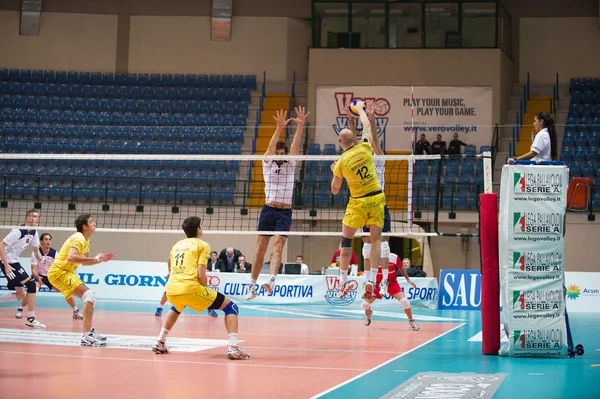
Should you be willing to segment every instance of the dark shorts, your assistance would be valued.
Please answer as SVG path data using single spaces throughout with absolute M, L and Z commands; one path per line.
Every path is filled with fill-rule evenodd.
M 266 205 L 264 205 L 261 211 L 257 230 L 260 231 L 286 232 L 290 231 L 292 222 L 292 209 L 284 209 L 276 208 Z M 287 237 L 284 233 L 280 235 Z
M 40 276 L 41 282 L 48 287 L 49 290 L 52 290 L 53 288 L 53 287 L 49 280 L 47 276 Z
M 15 290 L 16 287 L 24 287 L 24 284 L 21 282 L 29 278 L 29 276 L 23 267 L 18 262 L 14 263 L 10 263 L 10 266 L 14 269 L 15 279 L 9 279 L 6 277 L 6 273 L 4 269 L 4 266 L 0 260 L 0 268 L 7 280 L 7 286 L 8 290 Z
M 391 232 L 391 218 L 388 206 L 386 204 L 384 207 L 384 225 L 382 231 L 383 233 L 390 232 Z M 366 226 L 362 228 L 363 233 L 364 232 L 369 232 L 370 230 L 369 226 Z

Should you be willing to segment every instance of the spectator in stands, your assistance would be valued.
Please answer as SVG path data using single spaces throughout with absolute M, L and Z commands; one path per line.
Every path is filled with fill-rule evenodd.
M 351 256 L 350 265 L 353 265 L 358 264 L 358 260 L 355 254 L 352 251 Z M 339 257 L 340 253 L 340 252 L 339 248 L 334 254 L 332 258 L 331 262 L 334 263 L 336 262 L 336 258 Z
M 411 263 L 410 259 L 406 258 L 404 258 L 402 262 L 402 266 L 405 270 L 407 275 L 410 277 L 427 277 L 427 273 L 422 270 L 422 267 L 416 266 L 412 266 Z
M 547 113 L 539 113 L 535 116 L 533 125 L 536 135 L 529 152 L 516 158 L 508 158 L 508 163 L 510 163 L 514 160 L 531 160 L 539 162 L 542 161 L 547 161 L 558 160 L 557 149 L 557 137 L 555 123 L 553 117 Z
M 240 251 L 231 247 L 227 248 L 222 250 L 219 256 L 220 259 L 222 260 L 226 270 L 222 270 L 228 272 L 233 272 L 236 264 L 238 263 L 238 258 L 242 255 Z
M 442 140 L 442 136 L 438 133 L 436 141 L 433 142 L 431 146 L 431 154 L 444 154 L 446 151 L 446 142 Z
M 244 255 L 240 255 L 238 258 L 238 267 L 237 272 L 240 273 L 249 273 L 251 272 L 252 264 L 247 262 L 246 263 L 246 259 Z
M 421 136 L 420 140 L 416 143 L 415 150 L 415 155 L 426 155 L 431 153 L 431 145 L 426 138 L 426 134 L 421 134 Z
M 339 268 L 340 266 L 340 255 L 338 254 L 335 258 L 335 262 L 332 263 L 329 267 L 329 268 L 333 268 L 335 267 Z
M 309 269 L 307 265 L 303 262 L 303 256 L 301 255 L 297 255 L 296 259 L 296 263 L 301 265 L 301 274 L 304 275 L 308 275 L 309 273 Z
M 473 147 L 473 145 L 467 144 L 458 139 L 458 134 L 454 132 L 453 138 L 454 139 L 450 141 L 449 146 L 447 152 L 450 155 L 460 155 L 461 153 L 461 146 L 469 147 Z
M 211 251 L 209 259 L 207 265 L 207 271 L 209 271 L 226 272 L 225 267 L 222 260 L 218 258 L 218 255 L 216 251 Z

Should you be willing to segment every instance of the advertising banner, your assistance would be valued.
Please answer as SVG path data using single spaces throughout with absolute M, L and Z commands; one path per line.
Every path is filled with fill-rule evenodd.
M 453 134 L 457 133 L 463 142 L 477 146 L 490 145 L 493 133 L 492 122 L 492 87 L 436 86 L 414 86 L 414 100 L 411 86 L 318 86 L 316 96 L 316 142 L 320 144 L 337 144 L 339 132 L 349 125 L 345 105 L 353 99 L 377 102 L 376 118 L 377 134 L 381 137 L 385 150 L 406 150 L 412 148 L 413 122 L 419 138 L 423 133 L 431 144 L 439 133 L 447 143 L 452 140 Z M 357 119 L 358 129 L 362 128 Z
M 167 281 L 167 264 L 159 262 L 111 261 L 92 267 L 79 267 L 78 275 L 87 286 L 94 291 L 99 299 L 158 301 L 162 295 Z M 351 285 L 350 293 L 342 299 L 337 299 L 337 276 L 305 275 L 278 275 L 275 288 L 272 294 L 265 293 L 261 283 L 266 282 L 266 275 L 260 275 L 257 296 L 251 304 L 309 304 L 345 306 L 353 304 L 360 305 L 360 295 L 362 288 L 362 277 L 350 277 Z M 438 300 L 438 283 L 436 278 L 416 278 L 410 279 L 417 284 L 417 288 L 410 287 L 402 277 L 398 280 L 413 308 L 436 309 Z M 216 273 L 208 272 L 208 286 L 242 304 L 247 294 L 250 275 L 243 273 Z M 376 302 L 377 306 L 401 306 L 396 300 L 387 298 Z M 20 258 L 21 265 L 30 273 L 30 258 Z M 0 280 L 0 290 L 6 290 L 6 279 L 2 276 Z M 49 292 L 44 286 L 39 292 Z M 53 291 L 52 295 L 59 294 Z
M 501 296 L 504 328 L 509 337 L 508 344 L 501 348 L 500 353 L 509 356 L 527 356 L 558 357 L 566 355 L 566 335 L 564 287 L 564 218 L 566 210 L 566 194 L 568 183 L 568 170 L 565 166 L 527 165 L 505 165 L 502 170 L 500 193 L 500 230 L 499 239 Z

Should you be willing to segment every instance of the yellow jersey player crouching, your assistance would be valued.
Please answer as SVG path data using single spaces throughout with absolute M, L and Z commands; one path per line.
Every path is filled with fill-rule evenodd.
M 68 238 L 61 248 L 49 269 L 47 277 L 52 286 L 61 292 L 67 301 L 74 295 L 83 300 L 82 310 L 83 316 L 83 335 L 81 339 L 81 346 L 102 347 L 106 346 L 107 337 L 97 333 L 93 327 L 93 313 L 97 295 L 85 285 L 76 272 L 79 265 L 90 266 L 115 259 L 115 255 L 111 252 L 107 253 L 101 253 L 92 258 L 88 256 L 90 249 L 90 236 L 95 232 L 96 224 L 90 214 L 82 214 L 76 219 L 75 224 L 77 232 Z
M 350 193 L 350 198 L 342 222 L 342 234 L 340 258 L 340 270 L 338 298 L 344 297 L 349 292 L 348 275 L 348 269 L 350 258 L 352 241 L 357 230 L 365 226 L 369 227 L 371 244 L 370 255 L 371 264 L 379 265 L 381 245 L 381 234 L 384 222 L 385 195 L 377 178 L 372 146 L 369 142 L 358 143 L 356 135 L 350 129 L 343 129 L 339 135 L 339 143 L 344 151 L 338 160 L 330 166 L 334 176 L 331 185 L 331 190 L 334 195 L 338 194 L 341 188 L 343 179 L 346 179 Z
M 229 338 L 229 346 L 227 357 L 234 360 L 243 360 L 250 359 L 251 355 L 246 352 L 237 345 L 238 319 L 239 310 L 237 305 L 222 294 L 207 287 L 206 263 L 210 253 L 210 246 L 198 237 L 202 237 L 202 230 L 200 217 L 187 217 L 182 224 L 182 228 L 188 237 L 178 242 L 172 247 L 169 258 L 170 277 L 165 289 L 168 300 L 172 305 L 158 337 L 157 343 L 151 349 L 158 354 L 165 354 L 169 351 L 165 344 L 166 337 L 175 324 L 185 307 L 189 307 L 198 312 L 202 312 L 207 309 L 222 310 L 225 314 L 225 323 Z

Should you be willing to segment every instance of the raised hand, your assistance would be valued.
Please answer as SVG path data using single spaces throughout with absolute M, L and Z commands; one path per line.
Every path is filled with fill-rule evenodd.
M 377 102 L 375 101 L 369 101 L 366 108 L 366 112 L 370 119 L 375 117 L 375 112 L 377 108 Z
M 283 110 L 277 110 L 275 116 L 274 114 L 273 118 L 276 122 L 278 128 L 282 129 L 283 128 L 288 124 L 291 119 L 286 119 L 287 117 L 287 111 Z
M 306 121 L 307 116 L 311 113 L 306 111 L 305 107 L 299 106 L 295 108 L 296 116 L 296 118 L 290 118 L 299 125 L 304 125 Z

